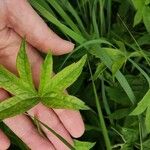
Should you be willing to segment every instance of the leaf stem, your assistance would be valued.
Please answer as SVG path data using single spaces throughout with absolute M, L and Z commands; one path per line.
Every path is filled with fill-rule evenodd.
M 92 81 L 94 96 L 95 94 L 95 99 L 98 113 L 100 124 L 100 125 L 102 129 L 102 131 L 104 138 L 107 150 L 111 150 L 112 149 L 111 146 L 110 140 L 108 134 L 106 126 L 102 112 L 100 101 L 99 101 L 95 85 L 93 78 L 93 77 L 89 61 L 87 60 L 90 73 Z

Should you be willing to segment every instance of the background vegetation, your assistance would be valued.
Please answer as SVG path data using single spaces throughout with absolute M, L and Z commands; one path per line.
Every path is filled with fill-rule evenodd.
M 150 106 L 150 25 L 150 0 L 69 0 L 28 0 L 32 5 L 43 18 L 48 25 L 58 34 L 62 37 L 72 41 L 77 45 L 73 52 L 67 55 L 54 58 L 55 73 L 75 61 L 79 60 L 83 55 L 88 54 L 88 59 L 81 76 L 79 78 L 68 90 L 70 94 L 77 96 L 93 109 L 93 111 L 81 111 L 86 127 L 86 131 L 80 140 L 94 142 L 97 144 L 93 147 L 93 150 L 103 150 L 108 149 L 134 150 L 132 149 L 146 150 L 150 150 L 150 110 L 148 106 Z M 1 125 L 12 140 L 13 143 L 11 149 L 27 149 L 18 138 L 3 124 Z

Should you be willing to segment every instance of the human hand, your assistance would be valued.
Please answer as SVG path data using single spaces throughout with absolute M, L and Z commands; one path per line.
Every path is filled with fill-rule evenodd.
M 26 40 L 28 41 L 27 52 L 32 68 L 33 77 L 35 85 L 38 86 L 39 81 L 39 77 L 40 67 L 43 61 L 42 57 L 38 53 L 36 48 L 46 53 L 50 48 L 53 54 L 59 55 L 64 54 L 69 52 L 73 49 L 74 45 L 73 44 L 58 37 L 54 32 L 50 30 L 44 22 L 32 8 L 26 0 L 0 0 L 0 63 L 13 72 L 17 74 L 16 65 L 16 59 L 17 55 L 20 45 L 21 41 L 21 37 L 26 36 Z M 76 111 L 57 109 L 51 109 L 47 108 L 41 104 L 39 104 L 27 112 L 31 115 L 38 117 L 39 120 L 46 124 L 67 140 L 68 142 L 73 143 L 71 136 L 74 137 L 79 137 L 83 134 L 84 130 L 84 125 L 80 114 Z M 45 133 L 47 138 L 42 137 L 38 132 L 32 123 L 29 117 L 23 115 L 20 115 L 10 118 L 4 120 L 5 124 L 19 137 L 27 144 L 30 149 L 35 150 L 54 150 L 52 149 L 61 150 L 67 150 L 67 147 L 56 137 L 45 128 L 43 126 L 42 128 Z M 0 150 L 4 150 L 8 148 L 10 144 L 9 140 L 4 133 L 0 129 Z M 0 88 L 0 101 L 4 100 L 11 95 L 7 92 Z

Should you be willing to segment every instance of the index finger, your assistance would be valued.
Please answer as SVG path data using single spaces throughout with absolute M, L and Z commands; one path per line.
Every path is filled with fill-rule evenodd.
M 34 10 L 26 0 L 6 0 L 5 3 L 7 6 L 7 11 L 8 11 L 7 15 L 9 22 L 10 27 L 12 27 L 19 35 L 23 37 L 26 36 L 27 41 L 33 46 L 43 51 L 44 52 L 48 52 L 49 49 L 51 49 L 53 54 L 59 55 L 67 53 L 73 50 L 74 46 L 74 44 L 68 41 L 64 40 L 57 35 L 50 29 L 49 28 L 39 15 Z

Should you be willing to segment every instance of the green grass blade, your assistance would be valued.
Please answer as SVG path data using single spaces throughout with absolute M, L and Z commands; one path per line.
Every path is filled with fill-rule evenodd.
M 70 3 L 69 1 L 64 2 L 62 1 L 64 7 L 70 12 L 77 22 L 78 25 L 81 30 L 82 30 L 85 34 L 86 30 L 84 26 L 82 21 L 77 12 L 74 8 Z M 86 34 L 87 34 L 87 33 L 86 32 Z
M 59 69 L 59 70 L 63 67 L 66 62 L 71 56 L 72 54 L 76 52 L 82 48 L 95 45 L 96 44 L 105 44 L 111 46 L 113 46 L 111 43 L 104 39 L 98 38 L 100 39 L 98 39 L 87 41 L 83 43 L 77 47 L 70 53 L 69 53 L 61 65 Z
M 136 108 L 134 109 L 130 115 L 138 115 L 142 113 L 146 110 L 147 107 L 150 107 L 150 101 L 149 103 L 150 95 L 150 88 L 142 99 L 138 104 Z
M 97 10 L 96 8 L 97 4 L 97 0 L 95 0 L 93 5 L 92 14 L 92 19 L 94 31 L 95 35 L 96 33 L 96 38 L 99 38 L 100 34 L 99 36 L 99 31 L 98 24 L 96 18 L 97 20 L 96 16 Z
M 40 12 L 40 14 L 50 22 L 54 24 L 56 26 L 64 33 L 70 36 L 71 38 L 80 43 L 83 43 L 85 40 L 82 36 L 73 31 L 69 28 L 63 24 L 55 17 L 48 11 L 43 7 L 35 0 L 29 0 L 29 1 L 32 5 L 34 7 Z
M 59 4 L 57 1 L 58 0 L 53 1 L 51 0 L 47 0 L 47 1 L 56 11 L 65 21 L 70 27 L 73 31 L 79 34 L 81 34 L 80 30 L 78 28 L 74 22 L 72 21 L 70 17 L 63 9 Z
M 135 105 L 135 101 L 136 99 L 132 89 L 131 88 L 128 82 L 123 74 L 119 71 L 117 71 L 115 75 L 115 76 L 119 82 L 122 87 L 125 91 L 129 98 L 133 105 L 134 103 Z M 97 50 L 95 49 L 90 51 L 91 54 L 94 55 L 102 60 L 103 63 L 111 70 L 112 63 L 113 63 L 111 59 L 106 52 L 104 48 L 100 48 Z
M 35 117 L 32 116 L 28 114 L 25 114 L 30 117 L 34 120 L 35 120 L 45 127 L 47 129 L 53 134 L 61 141 L 70 149 L 73 150 L 75 150 L 75 148 L 61 136 L 57 133 L 51 128 L 45 124 Z
M 102 131 L 104 138 L 107 150 L 111 150 L 111 148 L 112 150 L 111 145 L 108 133 L 105 122 L 102 111 L 101 106 L 97 93 L 95 85 L 93 78 L 92 70 L 91 69 L 89 61 L 88 63 L 89 69 L 92 81 L 93 90 L 95 98 L 97 110 L 98 111 L 98 115 L 100 123 L 101 126 L 99 127 L 103 130 Z
M 146 79 L 149 85 L 149 89 L 150 87 L 150 78 L 148 74 L 140 67 L 137 65 L 139 64 L 137 64 L 133 61 L 130 59 L 129 60 L 140 72 Z

